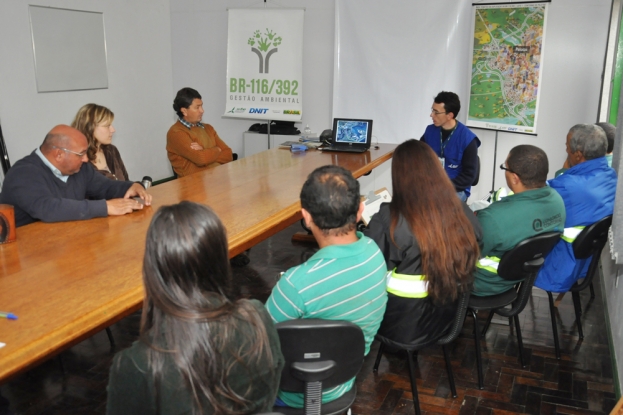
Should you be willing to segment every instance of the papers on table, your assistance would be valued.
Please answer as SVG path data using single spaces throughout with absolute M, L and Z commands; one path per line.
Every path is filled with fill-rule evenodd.
M 391 202 L 391 196 L 386 188 L 382 188 L 373 193 L 372 192 L 363 198 L 364 206 L 364 211 L 362 215 L 362 219 L 365 224 L 368 225 L 373 215 L 378 212 L 382 203 Z

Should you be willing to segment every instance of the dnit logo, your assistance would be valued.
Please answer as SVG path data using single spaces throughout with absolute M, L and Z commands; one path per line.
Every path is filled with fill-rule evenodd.
M 276 32 L 274 32 L 267 28 L 263 35 L 258 29 L 254 32 L 253 36 L 248 39 L 248 44 L 252 46 L 251 51 L 257 55 L 259 60 L 259 73 L 269 73 L 269 62 L 270 56 L 278 51 L 277 46 L 281 45 L 282 40 L 281 36 L 277 36 Z M 255 47 L 256 43 L 258 47 Z
M 250 108 L 249 111 L 249 113 L 264 114 L 266 114 L 268 110 L 267 108 Z

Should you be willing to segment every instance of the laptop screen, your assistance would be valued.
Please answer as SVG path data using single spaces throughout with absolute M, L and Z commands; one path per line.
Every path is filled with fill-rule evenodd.
M 349 119 L 335 118 L 333 121 L 333 145 L 365 145 L 370 146 L 372 134 L 372 125 L 373 121 L 369 119 Z

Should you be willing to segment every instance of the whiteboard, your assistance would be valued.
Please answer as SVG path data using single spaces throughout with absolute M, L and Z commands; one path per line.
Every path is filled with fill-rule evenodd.
M 102 12 L 94 12 L 35 6 L 30 5 L 29 8 L 36 78 L 37 92 L 46 92 L 95 89 L 104 89 L 108 87 L 105 33 Z

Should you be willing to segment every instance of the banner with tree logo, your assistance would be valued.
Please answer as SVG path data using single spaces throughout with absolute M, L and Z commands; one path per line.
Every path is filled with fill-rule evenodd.
M 225 116 L 243 118 L 252 118 L 272 120 L 299 121 L 302 115 L 302 71 L 303 29 L 304 11 L 300 9 L 230 9 L 228 24 L 227 91 Z
M 531 134 L 536 134 L 539 97 L 540 92 L 547 3 L 535 2 L 533 3 L 510 3 L 474 5 L 473 40 L 470 80 L 470 92 L 467 125 L 473 127 Z

